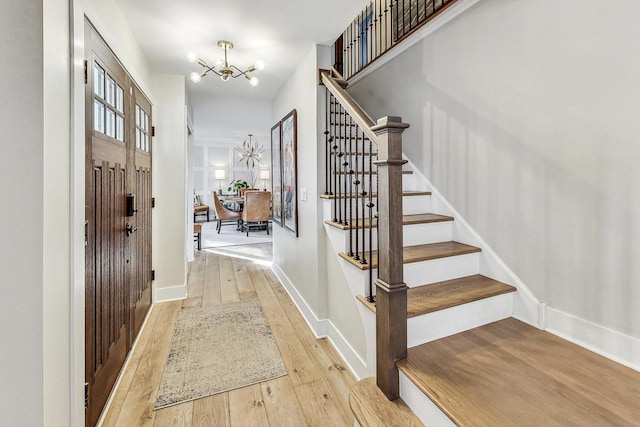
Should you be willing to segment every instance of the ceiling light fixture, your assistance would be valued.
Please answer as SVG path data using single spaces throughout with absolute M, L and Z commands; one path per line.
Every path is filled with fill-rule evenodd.
M 196 83 L 210 71 L 219 76 L 224 81 L 242 76 L 246 78 L 253 87 L 259 85 L 259 79 L 250 74 L 255 71 L 264 69 L 264 63 L 259 60 L 245 70 L 244 71 L 228 62 L 227 51 L 233 48 L 233 43 L 225 40 L 218 40 L 217 45 L 224 50 L 224 60 L 219 59 L 214 66 L 209 66 L 206 61 L 200 58 L 193 52 L 189 53 L 187 57 L 188 61 L 192 63 L 197 63 L 204 68 L 200 73 L 194 71 L 190 75 L 190 79 Z

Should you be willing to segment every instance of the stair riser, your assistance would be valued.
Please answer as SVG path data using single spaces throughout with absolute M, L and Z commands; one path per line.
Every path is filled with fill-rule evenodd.
M 403 272 L 404 280 L 408 287 L 415 287 L 427 284 L 473 275 L 479 273 L 479 253 L 468 254 L 412 263 L 405 264 Z M 354 283 L 352 290 L 355 290 L 357 295 L 363 293 L 367 295 L 366 290 L 358 291 L 358 288 L 365 289 L 368 282 L 369 274 L 367 270 L 360 270 L 347 261 L 341 258 L 340 261 L 345 264 L 344 270 L 349 284 Z M 377 277 L 377 269 L 373 269 L 374 282 Z
M 426 195 L 422 196 L 407 196 L 403 197 L 403 215 L 411 215 L 427 213 L 432 211 L 431 209 L 430 196 Z M 340 208 L 344 216 L 347 216 L 350 211 L 355 218 L 356 214 L 356 204 L 357 206 L 357 215 L 359 218 L 368 217 L 368 207 L 363 211 L 367 214 L 363 214 L 362 199 L 347 199 L 346 204 L 344 200 L 340 201 Z M 332 205 L 330 205 L 327 210 L 323 211 L 324 220 L 332 220 L 334 215 Z M 372 203 L 377 204 L 377 198 L 374 198 Z M 365 205 L 369 202 L 366 199 Z
M 490 323 L 512 316 L 513 294 L 509 293 L 479 300 L 473 302 L 408 319 L 407 324 L 408 347 L 413 347 Z
M 431 243 L 443 242 L 452 240 L 452 222 L 438 222 L 432 223 L 406 225 L 403 228 L 403 240 L 404 246 L 408 246 Z M 355 252 L 355 239 L 360 240 L 358 252 L 362 251 L 362 229 L 352 231 L 353 249 Z M 372 231 L 373 249 L 377 251 L 377 230 L 375 227 Z M 345 232 L 345 252 L 349 252 L 349 237 L 350 233 L 347 229 Z M 369 239 L 369 232 L 365 229 L 364 243 L 364 247 L 368 249 Z
M 425 426 L 434 427 L 454 427 L 456 426 L 429 398 L 407 377 L 400 371 L 399 375 L 400 379 L 400 395 L 402 399 L 412 410 L 417 417 L 422 421 Z
M 479 253 L 468 254 L 449 257 L 406 264 L 404 266 L 404 281 L 409 287 L 413 287 L 472 275 L 479 273 Z

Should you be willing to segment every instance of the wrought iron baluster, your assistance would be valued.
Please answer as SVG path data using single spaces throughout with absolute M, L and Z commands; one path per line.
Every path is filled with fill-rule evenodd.
M 349 184 L 348 188 L 349 190 L 348 194 L 349 195 L 345 194 L 345 210 L 348 202 L 349 211 L 347 223 L 349 227 L 349 250 L 348 255 L 353 257 L 353 226 L 352 228 L 353 220 L 352 200 L 353 194 L 353 171 L 352 167 L 353 145 L 352 135 L 353 125 L 353 119 L 349 116 L 349 136 L 348 163 L 348 170 Z
M 359 210 L 359 191 L 361 182 L 359 175 L 359 140 L 356 138 L 355 151 L 355 180 L 353 184 L 355 188 L 355 198 L 352 198 L 351 203 L 353 205 L 355 205 L 355 226 L 354 230 L 355 236 L 355 252 L 353 256 L 354 260 L 360 260 L 359 251 L 359 234 L 358 232 L 360 223 Z M 357 137 L 357 130 L 361 129 L 357 126 L 356 131 L 356 135 Z M 364 143 L 362 149 L 364 152 Z
M 372 166 L 373 168 L 372 153 L 372 141 L 369 139 L 369 181 L 368 202 L 367 206 L 369 209 L 368 216 L 369 214 L 368 235 L 369 239 L 368 246 L 370 263 L 372 262 L 373 248 L 373 210 L 374 206 L 373 199 L 373 192 L 372 181 L 373 173 Z M 373 295 L 373 268 L 371 264 L 368 273 L 368 280 L 369 292 L 368 299 L 370 302 L 374 302 Z
M 340 128 L 338 125 L 338 113 L 339 105 L 337 99 L 333 98 L 333 155 L 331 156 L 333 160 L 333 193 L 337 198 L 337 195 L 340 190 L 338 186 L 338 151 L 340 140 Z M 338 222 L 338 203 L 336 198 L 333 199 L 333 222 Z
M 330 153 L 331 151 L 330 146 L 331 142 L 330 131 L 329 132 L 330 126 L 330 93 L 325 87 L 325 110 L 326 114 L 325 121 L 325 129 L 324 133 L 325 137 L 325 147 L 326 151 L 325 168 L 325 190 L 324 194 L 327 195 L 331 194 L 330 187 Z
M 344 121 L 343 125 L 344 131 L 343 158 L 342 157 L 343 174 L 343 193 L 342 198 L 343 212 L 342 225 L 348 225 L 348 212 L 347 207 L 348 185 L 348 170 L 349 166 L 348 159 L 348 134 L 347 130 L 348 122 L 348 118 L 350 121 L 350 117 L 345 109 L 344 114 Z

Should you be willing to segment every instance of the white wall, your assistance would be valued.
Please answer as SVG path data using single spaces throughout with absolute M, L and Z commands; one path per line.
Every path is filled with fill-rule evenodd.
M 405 153 L 540 299 L 555 309 L 635 337 L 640 337 L 640 228 L 640 200 L 638 196 L 640 149 L 637 138 L 640 133 L 640 58 L 637 54 L 640 38 L 636 19 L 640 14 L 640 4 L 631 0 L 618 1 L 615 6 L 594 0 L 554 2 L 485 0 L 349 89 L 371 116 L 398 115 L 412 125 L 405 133 Z
M 0 170 L 0 199 L 3 207 L 0 225 L 0 266 L 3 295 L 0 301 L 0 327 L 3 350 L 0 354 L 0 425 L 35 426 L 43 424 L 43 367 L 44 359 L 43 312 L 44 296 L 43 279 L 44 185 L 44 165 L 43 64 L 43 1 L 22 1 L 0 0 L 0 51 L 3 61 L 0 83 L 0 127 L 3 133 L 1 140 L 3 166 Z
M 324 265 L 324 242 L 318 186 L 319 159 L 318 150 L 318 126 L 317 48 L 314 46 L 298 66 L 274 99 L 272 106 L 272 118 L 270 127 L 281 119 L 293 109 L 297 109 L 297 125 L 298 217 L 299 237 L 295 237 L 291 232 L 274 223 L 273 229 L 273 262 L 289 279 L 319 319 L 327 317 L 325 272 L 319 268 Z M 308 201 L 300 201 L 300 192 L 304 187 L 308 192 Z
M 186 297 L 187 259 L 187 234 L 188 223 L 187 218 L 187 129 L 185 77 L 176 75 L 152 74 L 152 87 L 156 102 L 153 107 L 153 122 L 156 129 L 156 135 L 153 140 L 153 193 L 156 198 L 156 206 L 153 210 L 153 267 L 156 271 L 156 279 L 154 283 L 154 301 L 182 298 Z
M 328 335 L 334 339 L 344 339 L 360 356 L 366 352 L 362 326 L 354 300 L 343 278 L 335 277 L 340 271 L 334 260 L 327 258 L 327 244 L 322 215 L 320 196 L 323 191 L 324 156 L 325 104 L 324 90 L 317 83 L 318 67 L 327 68 L 330 61 L 330 49 L 325 46 L 314 46 L 289 78 L 274 100 L 273 105 L 272 123 L 276 123 L 293 109 L 297 109 L 297 148 L 299 238 L 295 237 L 291 232 L 274 223 L 273 230 L 273 255 L 274 269 L 294 291 L 294 301 L 298 297 L 298 304 L 317 335 Z M 302 202 L 300 195 L 302 189 L 307 189 L 308 199 Z M 338 348 L 347 343 L 340 342 Z

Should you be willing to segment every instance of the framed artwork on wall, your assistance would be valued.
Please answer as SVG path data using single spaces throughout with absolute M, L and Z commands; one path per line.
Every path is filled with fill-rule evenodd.
M 271 173 L 272 179 L 272 195 L 273 199 L 272 203 L 273 215 L 273 222 L 282 226 L 282 166 L 281 143 L 281 122 L 279 122 L 271 128 L 271 161 L 272 169 Z
M 298 237 L 297 185 L 297 114 L 295 108 L 281 120 L 281 149 L 282 187 L 282 225 L 287 229 L 291 231 Z

